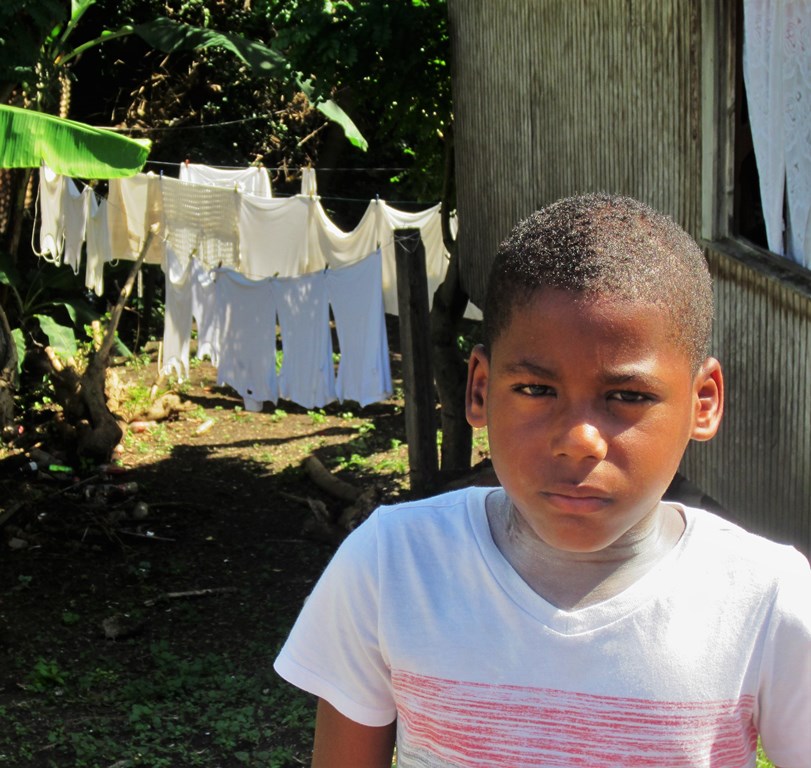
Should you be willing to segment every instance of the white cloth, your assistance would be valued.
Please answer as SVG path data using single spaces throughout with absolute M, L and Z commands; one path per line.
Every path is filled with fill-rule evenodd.
M 434 292 L 444 278 L 448 267 L 448 255 L 445 249 L 441 229 L 441 208 L 439 204 L 416 213 L 406 212 L 393 208 L 382 200 L 372 200 L 357 226 L 351 232 L 345 232 L 332 222 L 320 202 L 315 205 L 312 218 L 312 238 L 329 267 L 335 268 L 356 262 L 375 249 L 380 248 L 382 252 L 382 270 L 384 305 L 387 314 L 398 315 L 394 229 L 418 228 L 425 248 L 428 307 L 432 305 Z M 473 304 L 469 304 L 464 316 L 470 319 L 481 319 L 481 312 Z M 456 227 L 455 216 L 451 220 L 452 233 Z
M 301 194 L 305 196 L 313 196 L 317 195 L 317 187 L 316 172 L 314 168 L 303 168 L 301 172 Z
M 234 190 L 194 184 L 163 176 L 160 181 L 167 242 L 172 245 L 178 257 L 185 262 L 193 256 L 210 268 L 221 266 L 237 267 L 239 263 L 239 248 L 238 217 L 240 194 Z
M 308 600 L 274 666 L 284 678 L 328 701 L 351 720 L 378 727 L 397 719 L 398 765 L 408 768 L 545 766 L 559 768 L 635 765 L 650 768 L 754 768 L 757 732 L 771 760 L 785 768 L 807 767 L 811 748 L 811 576 L 807 560 L 794 550 L 757 537 L 705 511 L 681 507 L 687 527 L 679 544 L 655 567 L 619 595 L 580 610 L 563 611 L 546 602 L 522 580 L 495 546 L 487 521 L 484 498 L 494 489 L 471 488 L 430 499 L 380 509 L 346 539 Z
M 786 190 L 788 206 L 788 253 L 794 260 L 811 269 L 811 4 L 806 0 L 786 0 L 786 28 L 784 48 L 785 56 L 783 65 L 784 77 L 786 174 Z
M 86 229 L 87 202 L 88 196 L 93 194 L 89 187 L 79 190 L 72 178 L 66 178 L 63 187 L 64 240 L 63 263 L 71 267 L 77 275 L 81 265 L 82 247 L 85 241 Z
M 811 266 L 811 5 L 804 0 L 745 0 L 743 66 L 752 135 L 760 182 L 760 191 L 769 249 L 780 255 L 784 254 L 806 266 Z M 784 189 L 791 224 L 787 250 L 784 246 Z
M 331 268 L 337 268 L 357 262 L 380 247 L 382 237 L 391 238 L 387 222 L 383 219 L 382 208 L 376 201 L 371 201 L 357 226 L 350 232 L 343 231 L 331 220 L 319 200 L 313 206 L 313 240 L 325 263 Z
M 87 198 L 86 256 L 85 277 L 85 286 L 101 297 L 104 291 L 103 272 L 104 265 L 112 260 L 108 219 L 108 203 L 106 199 L 100 199 L 91 191 Z
M 279 388 L 280 396 L 308 408 L 322 407 L 335 399 L 335 378 L 329 322 L 329 307 L 326 288 L 326 275 L 322 272 L 291 278 L 283 278 L 273 281 L 277 302 L 277 309 L 282 342 L 283 360 L 279 376 Z
M 40 226 L 39 234 L 40 250 L 41 254 L 50 254 L 58 262 L 62 254 L 64 243 L 64 225 L 63 194 L 65 182 L 65 177 L 56 173 L 43 163 L 40 168 L 39 177 L 39 192 Z
M 113 259 L 136 260 L 144 243 L 149 229 L 154 227 L 155 233 L 151 246 L 145 258 L 146 263 L 159 264 L 163 262 L 164 251 L 163 244 L 164 230 L 161 192 L 159 178 L 151 173 L 140 173 L 130 177 L 110 179 L 108 189 L 108 221 L 110 232 Z
M 201 360 L 207 355 L 211 360 L 212 364 L 217 365 L 219 357 L 219 336 L 220 316 L 217 310 L 216 293 L 214 273 L 207 269 L 196 259 L 192 259 L 191 278 L 192 312 L 193 319 L 197 326 L 198 335 L 196 357 Z
M 293 277 L 324 267 L 320 260 L 312 261 L 309 257 L 309 223 L 310 211 L 315 202 L 303 197 L 279 198 L 270 199 L 244 194 L 241 201 L 238 224 L 240 248 L 240 271 L 253 278 L 272 277 Z
M 441 208 L 440 204 L 416 213 L 406 212 L 393 208 L 383 201 L 379 202 L 388 225 L 388 237 L 381 239 L 384 258 L 383 263 L 383 282 L 386 311 L 395 314 L 397 303 L 396 272 L 394 237 L 394 229 L 419 228 L 425 252 L 429 309 L 432 305 L 434 293 L 446 274 L 448 263 L 448 255 L 444 247 L 441 229 Z
M 268 279 L 253 281 L 230 269 L 216 269 L 215 274 L 215 294 L 220 326 L 218 372 L 218 383 L 230 385 L 243 398 L 246 410 L 259 411 L 264 401 L 276 402 L 279 395 L 276 367 L 276 302 L 273 281 Z
M 353 400 L 363 406 L 386 399 L 392 392 L 391 372 L 382 293 L 382 256 L 378 250 L 353 265 L 326 271 L 327 294 L 333 313 L 340 351 L 340 360 L 335 387 L 338 400 Z
M 179 180 L 191 183 L 219 187 L 232 190 L 237 189 L 241 192 L 268 198 L 272 197 L 271 181 L 267 171 L 264 167 L 258 167 L 252 166 L 243 168 L 231 169 L 216 168 L 204 164 L 184 163 L 180 165 Z
M 165 279 L 165 308 L 162 375 L 175 374 L 180 383 L 189 376 L 189 355 L 192 326 L 192 260 L 182 261 L 175 253 L 171 246 L 167 245 L 164 267 Z

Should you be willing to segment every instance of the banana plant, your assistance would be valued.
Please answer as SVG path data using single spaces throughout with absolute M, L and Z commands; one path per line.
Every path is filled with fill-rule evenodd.
M 70 37 L 89 8 L 95 4 L 96 0 L 71 0 L 71 13 L 67 23 L 55 25 L 42 46 L 43 59 L 39 66 L 38 100 L 43 111 L 48 100 L 55 100 L 57 86 L 61 93 L 60 115 L 66 117 L 70 82 L 66 74 L 69 63 L 89 49 L 131 35 L 138 35 L 150 46 L 164 53 L 219 48 L 226 50 L 246 64 L 256 77 L 272 77 L 292 82 L 326 118 L 338 124 L 353 145 L 365 151 L 369 144 L 347 113 L 334 100 L 318 98 L 310 81 L 299 72 L 295 72 L 285 57 L 277 51 L 260 42 L 237 35 L 177 22 L 165 17 L 158 17 L 147 23 L 123 26 L 114 30 L 105 30 L 98 36 L 74 48 L 69 47 Z

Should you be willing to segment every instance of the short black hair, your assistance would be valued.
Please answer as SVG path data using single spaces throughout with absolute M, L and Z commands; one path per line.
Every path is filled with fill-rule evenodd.
M 674 339 L 689 356 L 694 372 L 708 356 L 713 316 L 712 282 L 704 255 L 695 240 L 669 218 L 633 198 L 599 193 L 566 198 L 536 212 L 518 224 L 499 248 L 490 273 L 485 301 L 483 335 L 487 352 L 509 324 L 513 313 L 523 307 L 537 291 L 547 287 L 569 291 L 590 298 L 604 297 L 659 306 L 671 316 Z

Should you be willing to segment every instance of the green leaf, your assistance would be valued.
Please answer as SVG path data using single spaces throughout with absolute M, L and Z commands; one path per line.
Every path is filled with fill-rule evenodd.
M 0 104 L 0 168 L 39 167 L 43 161 L 56 173 L 72 177 L 105 179 L 130 176 L 140 171 L 146 161 L 151 144 L 148 140 L 128 138 L 106 130 L 47 114 Z
M 38 314 L 33 316 L 38 320 L 41 329 L 48 337 L 50 346 L 61 356 L 68 357 L 76 355 L 77 351 L 77 345 L 75 335 L 73 329 L 56 323 L 53 319 L 45 315 Z
M 25 339 L 24 334 L 21 328 L 16 328 L 12 330 L 12 335 L 17 351 L 17 374 L 21 372 L 25 354 Z
M 160 17 L 151 22 L 135 26 L 134 31 L 151 46 L 165 53 L 219 47 L 231 52 L 250 67 L 254 75 L 267 77 L 274 76 L 292 79 L 317 110 L 330 120 L 340 125 L 349 141 L 355 146 L 365 151 L 368 143 L 350 117 L 333 100 L 320 100 L 315 97 L 313 87 L 298 73 L 293 73 L 289 62 L 284 56 L 264 44 L 239 36 L 179 23 L 164 17 Z
M 67 312 L 71 319 L 74 324 L 77 322 L 77 310 L 74 304 L 70 302 L 64 301 L 57 301 L 49 303 L 52 307 L 63 307 Z

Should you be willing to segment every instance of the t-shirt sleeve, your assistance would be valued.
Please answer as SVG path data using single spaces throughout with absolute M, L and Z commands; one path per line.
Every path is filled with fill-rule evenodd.
M 764 750 L 772 762 L 782 768 L 808 768 L 811 754 L 811 639 L 811 569 L 807 560 L 797 551 L 786 548 L 788 555 L 785 559 L 771 618 L 761 670 L 760 696 L 757 705 L 757 723 Z
M 274 664 L 275 670 L 289 682 L 326 700 L 345 716 L 363 725 L 380 726 L 391 723 L 396 717 L 390 672 L 382 651 L 378 634 L 379 596 L 377 528 L 379 513 L 375 513 L 343 542 L 307 600 L 287 640 Z

